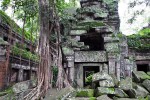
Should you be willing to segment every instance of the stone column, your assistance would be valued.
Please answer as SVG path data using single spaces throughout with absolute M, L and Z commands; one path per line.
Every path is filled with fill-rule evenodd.
M 73 86 L 74 78 L 74 70 L 75 72 L 74 63 L 74 56 L 72 55 L 70 56 L 68 56 L 66 57 L 68 62 L 68 67 L 67 65 L 69 72 L 68 70 L 69 74 L 68 72 L 69 78 L 69 80 Z
M 23 81 L 23 69 L 19 69 L 18 76 L 18 80 L 19 82 Z

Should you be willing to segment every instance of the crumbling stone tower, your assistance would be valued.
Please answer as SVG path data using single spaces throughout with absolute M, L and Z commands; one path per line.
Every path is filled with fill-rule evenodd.
M 112 74 L 116 76 L 119 81 L 121 77 L 131 76 L 131 72 L 133 68 L 132 68 L 134 63 L 130 60 L 129 59 L 128 53 L 128 49 L 125 37 L 121 35 L 120 39 L 117 37 L 119 32 L 119 26 L 118 5 L 118 1 L 116 0 L 80 0 L 81 8 L 77 9 L 76 12 L 75 17 L 77 21 L 77 23 L 76 23 L 71 26 L 71 30 L 67 38 L 68 45 L 66 45 L 62 48 L 64 56 L 64 65 L 66 69 L 66 71 L 71 82 L 75 84 L 76 86 L 83 87 L 86 85 L 85 78 L 89 75 L 93 73 L 104 71 L 108 73 L 108 74 Z

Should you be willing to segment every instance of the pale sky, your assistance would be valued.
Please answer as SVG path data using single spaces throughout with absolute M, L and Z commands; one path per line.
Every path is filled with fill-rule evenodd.
M 147 8 L 145 4 L 143 4 L 139 6 L 134 7 L 133 9 L 129 9 L 128 6 L 129 3 L 133 1 L 136 1 L 134 0 L 120 0 L 119 5 L 119 9 L 118 9 L 121 22 L 120 25 L 120 30 L 123 34 L 128 35 L 138 33 L 136 32 L 140 30 L 144 27 L 147 26 L 150 21 L 150 6 L 148 7 Z M 141 11 L 143 9 L 145 10 L 143 14 L 144 15 L 140 15 L 135 19 L 137 20 L 132 23 L 133 24 L 128 23 L 128 19 L 130 19 L 134 13 L 134 12 L 138 10 Z M 8 8 L 8 10 L 6 10 L 6 14 L 8 14 L 12 19 L 12 13 L 13 13 L 11 8 Z M 22 22 L 18 20 L 14 19 L 19 25 L 20 26 L 22 27 Z M 67 2 L 70 0 L 64 0 Z M 137 0 L 140 1 L 145 1 L 143 0 Z M 0 0 L 0 5 L 1 3 L 1 1 L 3 0 Z M 79 6 L 79 1 L 78 4 Z

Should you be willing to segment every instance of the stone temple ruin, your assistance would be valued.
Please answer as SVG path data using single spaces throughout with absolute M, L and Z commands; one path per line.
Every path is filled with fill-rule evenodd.
M 75 17 L 77 19 L 77 23 L 73 24 L 67 38 L 70 43 L 61 49 L 63 49 L 63 50 L 65 61 L 64 65 L 66 66 L 66 69 L 70 77 L 69 78 L 72 82 L 75 81 L 75 83 L 73 83 L 79 87 L 83 87 L 86 86 L 85 77 L 93 73 L 104 71 L 108 73 L 116 76 L 119 81 L 121 79 L 119 78 L 127 77 L 127 76 L 131 77 L 131 72 L 136 69 L 136 65 L 132 58 L 133 57 L 128 54 L 128 47 L 126 37 L 118 38 L 117 35 L 119 32 L 119 19 L 117 5 L 118 7 L 118 1 L 112 0 L 108 1 L 108 0 L 82 0 L 80 1 L 81 5 L 81 8 L 77 9 Z
M 34 54 L 36 47 L 37 46 L 30 41 L 24 38 L 25 51 L 24 54 L 20 48 L 12 48 L 17 44 L 21 44 L 22 40 L 22 36 L 13 29 L 12 28 L 10 33 L 10 25 L 4 21 L 6 20 L 3 19 L 3 15 L 0 15 L 0 90 L 2 90 L 15 83 L 26 81 L 30 80 L 36 77 L 36 73 L 38 68 L 37 69 L 38 64 L 37 62 L 27 58 L 28 57 L 22 57 L 18 55 L 19 53 L 23 55 L 28 51 L 32 51 Z
M 132 76 L 136 77 L 136 82 L 140 82 L 144 80 L 144 86 L 149 87 L 146 79 L 150 79 L 150 74 L 148 78 L 147 73 L 139 72 L 139 73 L 135 71 L 142 71 L 146 72 L 150 71 L 150 52 L 137 52 L 132 48 L 128 47 L 127 42 L 127 37 L 119 33 L 119 22 L 120 24 L 118 13 L 118 0 L 80 0 L 81 8 L 78 8 L 74 14 L 72 14 L 69 20 L 69 26 L 62 25 L 63 27 L 61 32 L 64 38 L 62 42 L 63 60 L 63 65 L 67 74 L 69 81 L 73 87 L 80 88 L 86 87 L 92 83 L 87 82 L 87 77 L 93 75 L 92 81 L 97 83 L 97 81 L 101 80 L 96 86 L 98 93 L 107 94 L 115 94 L 116 91 L 122 91 L 118 93 L 123 93 L 123 97 L 127 97 L 123 91 L 127 89 L 135 92 L 134 90 L 131 90 L 132 86 L 130 80 Z M 0 78 L 0 90 L 1 90 L 13 83 L 24 82 L 22 81 L 32 80 L 32 77 L 36 77 L 38 62 L 25 58 L 21 58 L 15 55 L 9 51 L 9 44 L 14 45 L 22 42 L 22 37 L 13 30 L 10 35 L 10 26 L 3 22 L 0 16 Z M 24 39 L 24 44 L 26 44 L 26 51 L 31 51 L 34 55 L 36 47 L 36 44 L 34 44 L 30 41 Z M 112 77 L 118 81 L 120 81 L 121 90 L 118 86 L 117 89 L 114 84 L 111 84 Z M 115 93 L 112 91 L 106 90 L 107 93 L 102 93 L 104 89 L 109 89 L 110 87 L 113 88 L 115 87 Z M 133 97 L 141 94 L 137 92 L 134 96 L 129 93 L 129 97 Z M 137 85 L 137 91 L 139 91 L 138 88 L 142 88 Z M 64 92 L 68 92 L 69 88 Z M 106 80 L 102 79 L 106 77 Z M 146 96 L 148 93 L 146 90 Z M 82 99 L 76 99 L 79 100 L 84 100 Z M 102 99 L 96 99 L 99 100 L 104 100 Z M 66 32 L 65 30 L 70 30 Z M 133 70 L 135 72 L 133 75 Z M 24 85 L 21 84 L 20 87 Z M 140 76 L 144 75 L 144 77 Z M 150 92 L 150 88 L 148 91 Z M 126 84 L 128 85 L 121 85 Z M 91 91 L 94 92 L 94 90 Z

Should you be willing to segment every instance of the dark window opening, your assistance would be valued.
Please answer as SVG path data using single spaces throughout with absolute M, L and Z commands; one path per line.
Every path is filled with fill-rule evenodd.
M 8 41 L 8 37 L 6 36 L 3 37 L 4 41 Z
M 90 77 L 92 74 L 99 72 L 99 66 L 84 66 L 83 69 L 83 77 L 84 87 L 89 85 L 92 86 L 92 82 L 89 80 L 91 80 Z M 99 86 L 99 84 L 96 84 L 96 86 Z
M 138 63 L 137 68 L 138 71 L 142 71 L 146 72 L 150 71 L 149 65 L 147 64 L 139 64 Z
M 23 81 L 29 80 L 30 78 L 30 71 L 28 70 L 24 70 L 23 77 Z
M 91 35 L 84 35 L 80 37 L 80 41 L 83 42 L 84 42 L 85 46 L 89 46 L 89 51 L 92 50 L 90 51 L 95 51 L 104 50 L 104 40 L 102 36 L 97 33 L 98 34 L 94 34 L 90 33 L 92 34 L 88 33 Z
M 11 71 L 11 75 L 10 82 L 14 83 L 18 82 L 18 78 L 19 70 L 17 69 L 12 68 Z

